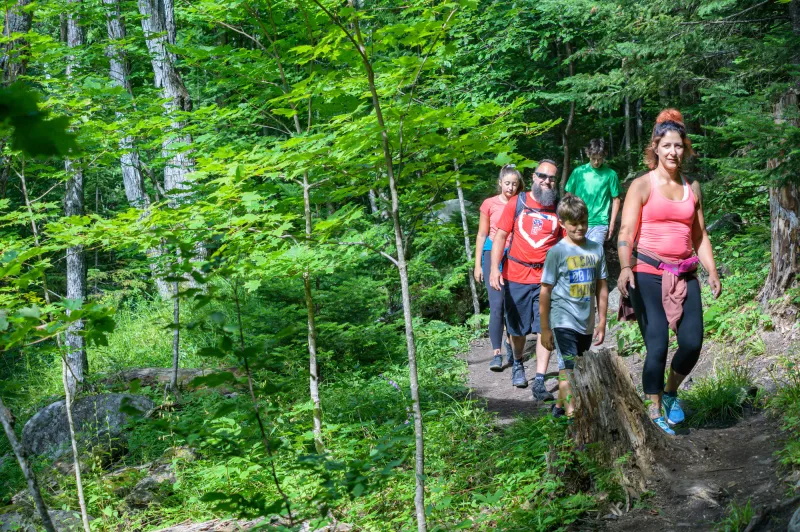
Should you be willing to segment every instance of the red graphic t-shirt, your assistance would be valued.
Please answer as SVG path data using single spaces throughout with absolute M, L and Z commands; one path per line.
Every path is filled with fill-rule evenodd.
M 524 202 L 528 208 L 533 210 L 523 209 L 514 221 L 518 196 L 515 196 L 509 200 L 498 223 L 497 228 L 513 234 L 513 238 L 509 254 L 518 260 L 529 263 L 544 263 L 548 250 L 561 240 L 563 232 L 558 223 L 558 219 L 554 206 L 545 207 L 534 200 L 531 194 L 526 192 L 523 197 Z M 507 280 L 523 284 L 541 284 L 542 269 L 525 266 L 509 259 L 504 264 L 502 275 Z

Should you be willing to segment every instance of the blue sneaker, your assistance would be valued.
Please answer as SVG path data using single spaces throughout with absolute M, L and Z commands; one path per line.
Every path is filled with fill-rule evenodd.
M 669 426 L 667 422 L 663 416 L 658 418 L 652 419 L 653 422 L 668 435 L 673 436 L 676 434 Z
M 685 415 L 681 407 L 680 407 L 677 395 L 671 396 L 664 394 L 662 398 L 662 404 L 665 417 L 667 421 L 670 425 L 675 425 L 684 421 Z
M 492 361 L 490 362 L 489 369 L 495 372 L 499 372 L 503 371 L 502 355 L 498 353 L 494 355 Z
M 526 388 L 528 385 L 528 381 L 525 372 L 524 366 L 521 361 L 514 360 L 512 368 L 512 385 L 519 388 Z

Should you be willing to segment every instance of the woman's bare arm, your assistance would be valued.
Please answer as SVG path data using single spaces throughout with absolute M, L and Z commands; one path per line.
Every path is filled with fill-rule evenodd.
M 481 265 L 481 257 L 483 252 L 483 248 L 489 232 L 490 224 L 489 216 L 482 212 L 481 211 L 480 216 L 479 226 L 476 238 L 475 251 L 474 276 L 475 280 L 479 283 L 483 281 L 483 275 Z
M 622 295 L 628 297 L 628 284 L 635 287 L 634 277 L 631 270 L 633 245 L 639 223 L 642 208 L 650 193 L 650 184 L 649 177 L 643 176 L 635 179 L 627 192 L 623 206 L 620 231 L 618 237 L 618 253 L 621 270 L 617 285 Z
M 696 198 L 696 213 L 692 231 L 693 246 L 702 265 L 709 275 L 708 282 L 716 299 L 721 293 L 721 285 L 715 263 L 712 246 L 706 229 L 702 204 L 702 192 L 699 183 L 695 181 L 691 186 Z

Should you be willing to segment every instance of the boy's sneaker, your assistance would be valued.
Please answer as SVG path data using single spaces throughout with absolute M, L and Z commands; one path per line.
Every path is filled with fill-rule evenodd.
M 524 388 L 528 386 L 528 381 L 525 373 L 524 366 L 521 362 L 515 359 L 512 366 L 512 385 L 519 388 Z
M 560 418 L 566 415 L 566 411 L 562 408 L 557 406 L 558 405 L 553 405 L 552 412 L 552 417 L 555 418 Z
M 489 365 L 489 370 L 496 372 L 501 372 L 503 369 L 503 363 L 501 354 L 498 353 L 494 355 L 492 360 Z
M 662 405 L 664 412 L 664 416 L 670 425 L 675 425 L 684 421 L 685 415 L 681 407 L 680 407 L 677 395 L 673 396 L 668 395 L 665 393 L 662 397 Z
M 514 358 L 512 346 L 510 344 L 507 339 L 504 339 L 504 346 L 506 353 L 506 366 L 512 366 L 513 364 Z
M 545 402 L 554 400 L 554 396 L 549 392 L 545 388 L 543 379 L 539 378 L 540 379 L 534 379 L 532 389 L 533 397 L 539 401 Z
M 669 426 L 664 416 L 653 419 L 652 420 L 657 426 L 667 434 L 671 436 L 675 436 L 675 433 Z

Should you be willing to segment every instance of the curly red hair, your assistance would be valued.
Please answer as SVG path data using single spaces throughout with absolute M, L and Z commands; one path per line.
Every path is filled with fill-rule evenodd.
M 644 160 L 645 164 L 652 170 L 658 167 L 658 157 L 656 153 L 656 147 L 665 134 L 669 131 L 675 131 L 680 135 L 684 143 L 684 160 L 695 155 L 691 142 L 687 134 L 683 117 L 679 110 L 673 108 L 669 108 L 661 111 L 656 119 L 651 137 L 651 142 L 645 149 Z

